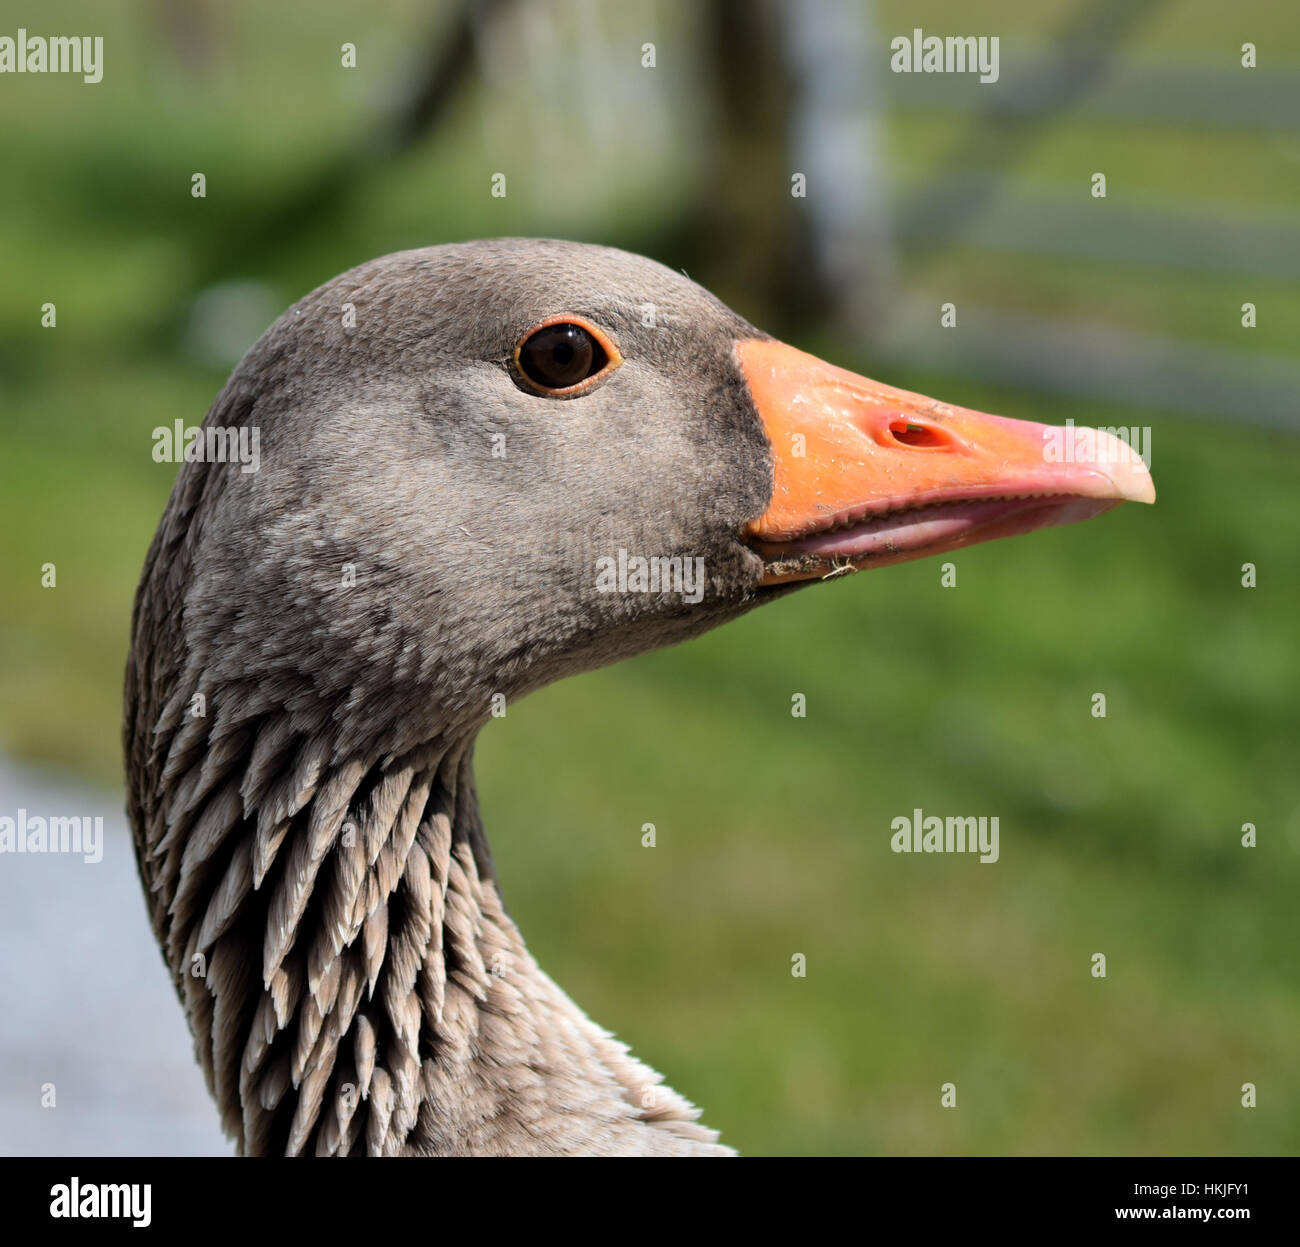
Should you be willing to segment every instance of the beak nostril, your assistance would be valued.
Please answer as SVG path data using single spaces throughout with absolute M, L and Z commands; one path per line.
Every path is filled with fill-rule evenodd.
M 909 448 L 922 449 L 941 449 L 949 446 L 949 440 L 940 430 L 929 425 L 910 420 L 896 420 L 890 422 L 889 431 L 894 441 Z

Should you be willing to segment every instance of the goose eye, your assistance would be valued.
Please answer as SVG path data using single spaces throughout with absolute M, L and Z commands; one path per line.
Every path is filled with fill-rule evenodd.
M 586 391 L 604 372 L 622 362 L 616 348 L 601 331 L 571 316 L 543 322 L 526 333 L 515 349 L 515 361 L 520 373 L 533 389 L 548 395 L 568 397 Z

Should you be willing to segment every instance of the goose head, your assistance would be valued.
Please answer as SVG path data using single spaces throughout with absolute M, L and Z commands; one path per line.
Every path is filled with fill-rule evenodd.
M 885 387 L 771 339 L 678 272 L 613 249 L 539 240 L 489 240 L 390 255 L 345 273 L 294 305 L 246 355 L 207 414 L 206 427 L 256 432 L 258 464 L 185 462 L 150 550 L 137 598 L 125 696 L 129 807 L 152 920 L 189 1015 L 199 1057 L 227 1128 L 245 1153 L 725 1152 L 691 1107 L 578 1009 L 538 968 L 502 907 L 474 795 L 470 758 L 475 734 L 499 707 L 561 677 L 693 636 L 818 579 L 1092 516 L 1125 500 L 1153 500 L 1149 474 L 1118 441 L 1093 456 L 1051 456 L 1044 426 L 1000 419 Z

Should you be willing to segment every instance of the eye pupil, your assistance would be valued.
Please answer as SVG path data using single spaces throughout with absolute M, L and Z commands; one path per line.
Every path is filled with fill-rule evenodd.
M 590 332 L 578 324 L 562 322 L 541 327 L 523 342 L 518 351 L 518 365 L 528 379 L 543 390 L 560 391 L 573 387 L 602 370 L 608 362 L 608 355 Z

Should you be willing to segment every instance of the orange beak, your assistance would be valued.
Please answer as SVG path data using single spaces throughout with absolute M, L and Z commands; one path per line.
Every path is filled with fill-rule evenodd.
M 1126 501 L 1154 502 L 1155 489 L 1143 457 L 1114 435 L 1093 429 L 1050 426 L 989 415 L 893 388 L 829 364 L 776 340 L 749 339 L 737 343 L 737 355 L 773 450 L 775 487 L 767 510 L 744 531 L 766 564 L 765 585 L 910 560 L 989 540 L 1089 518 Z

